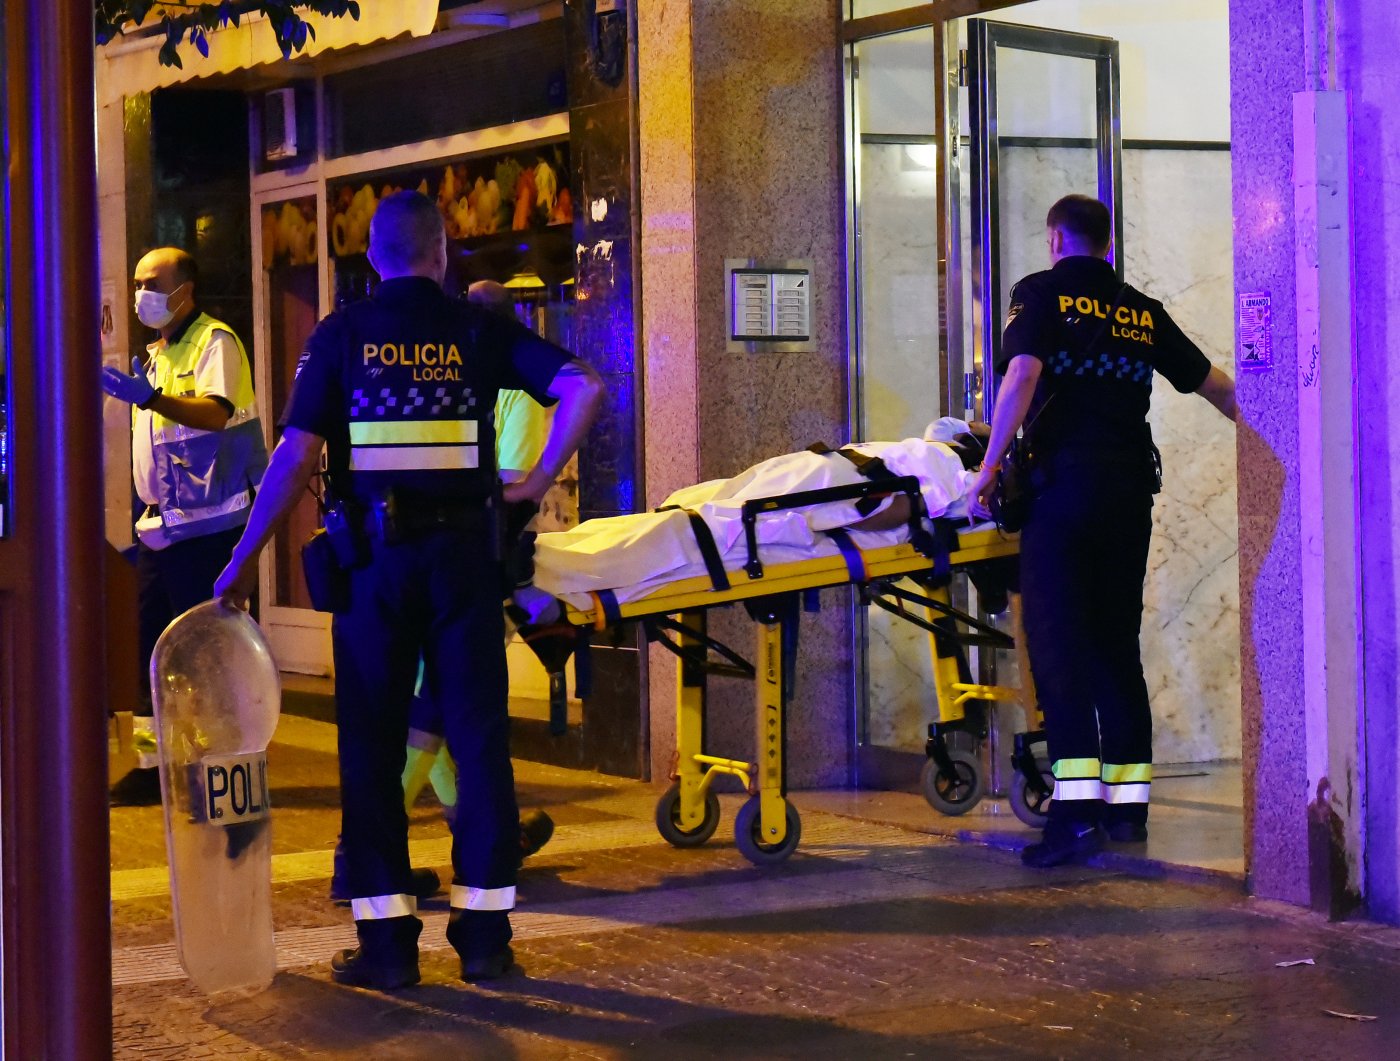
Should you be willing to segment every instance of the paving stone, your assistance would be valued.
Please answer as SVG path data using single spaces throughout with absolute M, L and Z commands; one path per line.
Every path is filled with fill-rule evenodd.
M 1400 930 L 1361 923 L 1332 925 L 1292 908 L 1250 900 L 1228 885 L 1153 879 L 1082 867 L 1042 874 L 1022 869 L 1013 853 L 971 847 L 919 832 L 804 809 L 804 846 L 783 866 L 760 870 L 741 859 L 728 833 L 739 799 L 723 797 L 724 822 L 714 841 L 698 850 L 674 850 L 656 838 L 649 819 L 659 788 L 521 762 L 516 767 L 526 802 L 547 806 L 559 825 L 557 837 L 522 873 L 517 955 L 526 973 L 487 988 L 459 982 L 455 957 L 436 940 L 422 953 L 422 985 L 387 995 L 340 987 L 329 980 L 325 939 L 350 931 L 348 912 L 325 901 L 326 879 L 288 879 L 274 884 L 274 917 L 286 954 L 303 940 L 304 964 L 286 965 L 267 991 L 245 998 L 205 999 L 175 972 L 155 983 L 123 983 L 114 993 L 115 1056 L 121 1058 L 457 1058 L 574 1059 L 735 1057 L 799 1059 L 1129 1057 L 1384 1057 L 1400 1034 Z M 328 851 L 338 830 L 334 757 L 319 750 L 327 736 L 299 723 L 295 740 L 273 748 L 274 838 L 278 855 Z M 115 903 L 115 964 L 128 971 L 160 952 L 172 963 L 169 899 L 162 894 Z M 113 814 L 114 870 L 153 871 L 164 863 L 159 808 L 135 808 Z M 426 797 L 412 816 L 412 836 L 429 844 L 447 836 L 440 816 Z M 1325 1009 L 1377 1016 L 1372 1023 L 1327 1016 Z M 425 904 L 432 926 L 445 916 L 444 904 Z M 1280 969 L 1276 963 L 1304 957 L 1317 964 Z

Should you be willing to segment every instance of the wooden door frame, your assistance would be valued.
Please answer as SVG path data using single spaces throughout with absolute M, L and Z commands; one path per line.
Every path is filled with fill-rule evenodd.
M 3 872 L 3 1048 L 8 1057 L 98 1058 L 111 1054 L 110 871 L 106 781 L 107 735 L 103 635 L 103 510 L 98 267 L 92 4 L 86 0 L 55 0 L 48 4 L 4 0 L 6 187 L 10 215 L 5 219 L 7 338 L 13 439 L 10 536 L 0 541 L 0 868 Z

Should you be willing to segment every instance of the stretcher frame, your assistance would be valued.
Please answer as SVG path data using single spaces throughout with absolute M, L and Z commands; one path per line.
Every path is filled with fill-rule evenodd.
M 735 819 L 736 846 L 752 863 L 769 864 L 786 860 L 800 842 L 800 818 L 786 795 L 786 719 L 792 698 L 801 602 L 811 607 L 819 590 L 854 584 L 861 605 L 874 605 L 929 632 L 936 717 L 929 727 L 927 774 L 970 786 L 980 799 L 980 776 L 969 780 L 961 774 L 975 758 L 949 751 L 944 735 L 965 723 L 970 703 L 1035 700 L 1028 670 L 1020 653 L 1021 689 L 970 681 L 963 649 L 973 645 L 1012 650 L 1019 640 L 951 606 L 950 574 L 980 562 L 1017 556 L 1019 541 L 992 526 L 957 531 L 950 521 L 936 521 L 937 535 L 924 530 L 922 497 L 916 477 L 902 477 L 747 501 L 742 509 L 748 558 L 742 570 L 679 579 L 628 603 L 609 601 L 606 594 L 594 594 L 590 607 L 565 606 L 568 622 L 601 630 L 622 622 L 641 621 L 650 639 L 679 657 L 676 715 L 676 749 L 670 787 L 657 803 L 656 822 L 663 837 L 677 847 L 705 844 L 717 828 L 720 808 L 711 783 L 719 774 L 737 778 L 750 796 Z M 909 501 L 909 542 L 862 551 L 838 534 L 839 554 L 777 564 L 761 562 L 755 527 L 761 513 L 831 502 L 875 500 L 902 493 Z M 754 680 L 757 763 L 711 755 L 705 751 L 706 678 L 712 675 Z M 754 663 L 707 634 L 706 614 L 710 609 L 742 603 L 756 626 Z M 1019 600 L 1012 595 L 1013 618 L 1019 613 Z

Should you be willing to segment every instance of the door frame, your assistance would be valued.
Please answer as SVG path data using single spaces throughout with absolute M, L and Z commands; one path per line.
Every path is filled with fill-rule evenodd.
M 1097 195 L 1109 208 L 1113 232 L 1109 259 L 1123 282 L 1122 151 L 1120 95 L 1119 46 L 1115 39 L 1045 28 L 969 18 L 965 82 L 969 90 L 971 130 L 970 172 L 972 199 L 970 244 L 971 264 L 971 311 L 977 326 L 973 333 L 973 353 L 969 387 L 977 401 L 972 407 L 979 419 L 989 420 L 995 403 L 996 375 L 987 370 L 999 356 L 1003 313 L 1000 283 L 1000 139 L 997 110 L 997 48 L 1006 48 L 1094 61 L 1096 84 Z M 954 190 L 957 186 L 958 160 L 951 154 Z M 944 144 L 949 153 L 957 151 L 957 140 L 950 137 Z M 959 120 L 953 114 L 949 127 L 955 130 Z M 956 244 L 950 254 L 961 252 Z
M 253 355 L 256 385 L 265 438 L 270 450 L 275 443 L 274 421 L 278 411 L 270 408 L 274 374 L 268 332 L 271 323 L 268 305 L 267 273 L 263 266 L 262 209 L 267 205 L 315 195 L 317 206 L 318 299 L 322 317 L 331 303 L 330 274 L 322 253 L 325 242 L 320 234 L 327 232 L 325 181 L 318 175 L 295 182 L 254 188 L 250 198 L 250 225 L 253 269 Z M 332 673 L 330 629 L 331 615 L 314 610 L 274 605 L 275 578 L 274 545 L 261 556 L 259 576 L 260 619 L 281 670 L 325 676 Z
M 956 22 L 1021 6 L 1033 0 L 943 0 L 861 18 L 846 18 L 840 25 L 845 106 L 843 171 L 845 176 L 848 360 L 848 437 L 853 437 L 863 415 L 863 382 L 861 378 L 859 270 L 860 217 L 858 79 L 855 48 L 862 41 L 923 28 L 934 28 L 931 70 L 935 92 L 935 124 L 940 141 L 936 161 L 936 205 L 940 318 L 939 342 L 943 367 L 941 415 L 959 415 L 967 419 L 983 419 L 990 415 L 982 366 L 999 345 L 1000 296 L 996 291 L 989 307 L 983 293 L 989 286 L 975 248 L 970 311 L 980 318 L 970 357 L 964 347 L 960 145 L 963 125 L 957 104 L 959 91 L 968 79 L 969 52 L 960 48 Z M 866 612 L 853 601 L 851 702 L 851 784 L 856 787 L 915 790 L 921 754 L 874 746 L 866 740 L 867 689 L 866 646 L 868 635 Z M 1113 259 L 1121 278 L 1121 129 L 1116 121 L 1110 131 L 1113 144 L 1111 208 L 1114 219 Z M 983 23 L 997 28 L 989 34 L 993 47 L 1018 38 L 999 29 L 1034 30 L 1008 23 Z M 1118 112 L 1118 77 L 1110 84 L 1114 114 Z M 1117 43 L 1106 38 L 1092 38 L 1112 45 L 1115 69 L 1117 64 Z

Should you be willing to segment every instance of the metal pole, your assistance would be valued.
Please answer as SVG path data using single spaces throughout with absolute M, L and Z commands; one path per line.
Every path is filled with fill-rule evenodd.
M 7 314 L 14 425 L 14 534 L 0 549 L 9 573 L 0 577 L 4 608 L 5 704 L 0 716 L 0 812 L 3 816 L 4 1047 L 8 1057 L 82 1059 L 111 1055 L 110 878 L 106 776 L 102 595 L 102 447 L 100 410 L 94 125 L 93 10 L 90 0 L 4 0 L 5 73 Z

